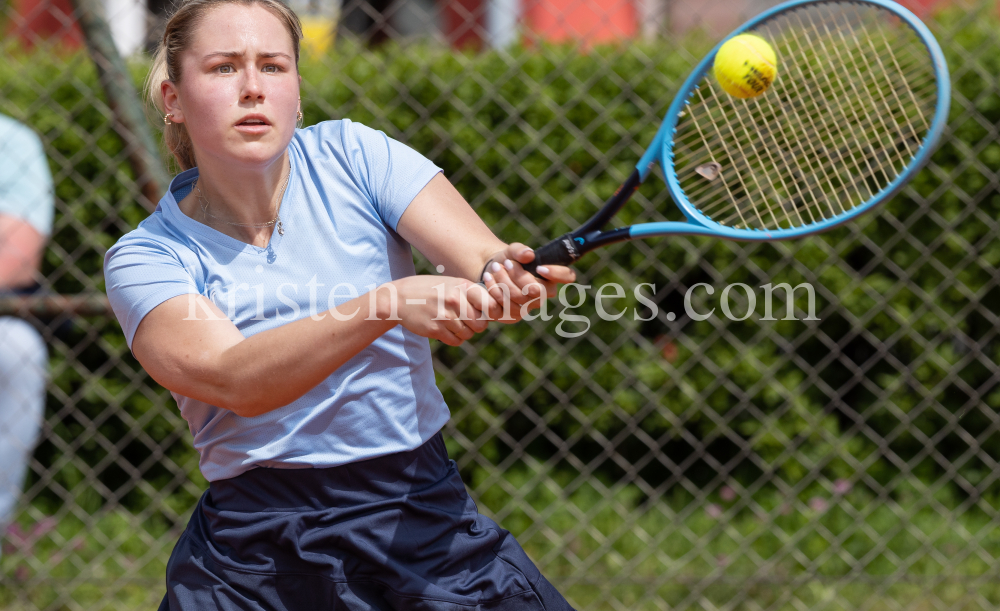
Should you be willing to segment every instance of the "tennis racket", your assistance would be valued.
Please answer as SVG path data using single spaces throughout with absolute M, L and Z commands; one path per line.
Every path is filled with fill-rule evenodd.
M 594 249 L 627 240 L 675 235 L 704 235 L 733 240 L 772 241 L 799 238 L 827 230 L 868 211 L 896 194 L 929 158 L 944 129 L 950 101 L 949 74 L 942 50 L 927 27 L 912 12 L 889 0 L 827 1 L 791 0 L 745 23 L 726 38 L 747 32 L 763 37 L 777 53 L 777 77 L 764 93 L 752 99 L 738 99 L 724 92 L 712 74 L 713 60 L 724 39 L 697 65 L 670 106 L 659 130 L 634 172 L 597 213 L 579 228 L 535 250 L 535 260 L 523 266 L 533 273 L 539 264 L 569 265 Z M 662 167 L 670 196 L 686 217 L 686 222 L 653 222 L 602 231 L 649 174 L 656 161 Z

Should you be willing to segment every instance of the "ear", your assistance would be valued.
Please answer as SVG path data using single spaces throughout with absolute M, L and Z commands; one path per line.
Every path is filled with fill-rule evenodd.
M 168 79 L 161 82 L 161 92 L 165 113 L 171 114 L 171 122 L 176 123 L 184 123 L 184 117 L 178 88 L 174 82 Z

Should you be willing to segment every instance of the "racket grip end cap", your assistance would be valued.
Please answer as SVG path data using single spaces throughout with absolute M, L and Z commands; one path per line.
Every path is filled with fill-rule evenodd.
M 522 264 L 523 268 L 537 277 L 542 278 L 536 271 L 538 266 L 551 264 L 560 265 L 570 265 L 583 255 L 571 234 L 568 233 L 535 250 L 535 259 L 529 263 Z

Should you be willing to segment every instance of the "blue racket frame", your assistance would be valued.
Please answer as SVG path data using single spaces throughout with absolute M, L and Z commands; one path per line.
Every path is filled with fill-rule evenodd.
M 853 0 L 851 3 L 879 7 L 896 15 L 915 31 L 932 58 L 937 87 L 935 115 L 924 140 L 910 164 L 889 184 L 872 198 L 840 215 L 800 227 L 785 229 L 738 229 L 717 223 L 699 212 L 681 189 L 674 164 L 673 145 L 679 117 L 702 80 L 712 67 L 719 48 L 730 38 L 750 30 L 784 12 L 806 5 L 822 4 L 824 0 L 791 0 L 764 12 L 740 26 L 712 49 L 690 74 L 675 97 L 654 139 L 637 164 L 634 172 L 596 214 L 579 228 L 556 239 L 535 250 L 535 260 L 522 266 L 537 276 L 537 266 L 548 264 L 570 265 L 589 251 L 614 243 L 635 239 L 676 235 L 700 235 L 739 241 L 775 241 L 799 238 L 831 229 L 864 213 L 895 195 L 929 159 L 945 128 L 951 97 L 951 87 L 949 73 L 942 50 L 930 30 L 909 10 L 891 0 Z M 646 178 L 657 160 L 663 169 L 669 193 L 686 218 L 687 222 L 658 222 L 641 224 L 605 231 L 601 230 L 620 209 Z
M 633 225 L 628 230 L 629 238 L 642 238 L 670 235 L 702 235 L 742 241 L 769 241 L 799 238 L 827 230 L 858 216 L 894 196 L 929 159 L 945 128 L 951 97 L 950 77 L 944 55 L 934 36 L 923 22 L 906 8 L 890 0 L 858 0 L 857 4 L 868 4 L 891 11 L 912 27 L 928 50 L 932 59 L 938 90 L 935 117 L 924 141 L 913 160 L 900 175 L 871 199 L 841 215 L 801 227 L 774 230 L 738 229 L 719 224 L 702 215 L 688 199 L 680 186 L 673 161 L 673 139 L 680 114 L 704 77 L 713 66 L 716 53 L 727 40 L 749 30 L 781 13 L 803 5 L 816 4 L 815 0 L 791 0 L 762 13 L 739 27 L 718 44 L 696 67 L 684 83 L 668 110 L 665 118 L 653 141 L 636 166 L 641 181 L 645 180 L 657 160 L 663 169 L 669 193 L 687 219 L 687 222 L 661 222 Z

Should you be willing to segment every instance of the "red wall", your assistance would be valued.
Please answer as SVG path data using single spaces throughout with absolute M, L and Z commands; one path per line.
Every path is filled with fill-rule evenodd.
M 633 37 L 638 33 L 638 13 L 632 0 L 523 0 L 523 24 L 533 37 L 556 42 L 578 40 L 588 44 L 612 42 Z
M 42 41 L 70 48 L 77 48 L 83 45 L 83 38 L 73 16 L 73 10 L 68 0 L 13 0 L 13 14 L 8 22 L 8 34 L 17 37 L 28 48 Z
M 445 34 L 447 39 L 453 47 L 461 49 L 469 48 L 481 49 L 485 30 L 485 3 L 481 0 L 444 0 L 444 20 Z

